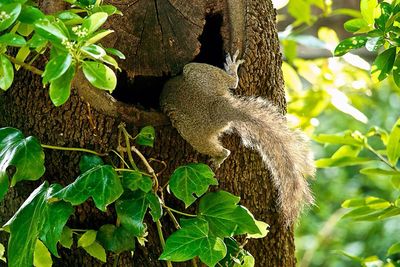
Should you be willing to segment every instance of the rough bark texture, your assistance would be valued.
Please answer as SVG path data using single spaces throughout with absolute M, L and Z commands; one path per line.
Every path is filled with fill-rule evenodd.
M 156 109 L 159 94 L 163 81 L 158 77 L 178 73 L 187 62 L 199 61 L 221 66 L 224 59 L 224 50 L 233 52 L 238 48 L 246 61 L 240 71 L 240 86 L 236 93 L 240 94 L 266 96 L 285 112 L 285 102 L 281 69 L 281 57 L 275 23 L 275 12 L 270 1 L 259 0 L 227 1 L 146 0 L 126 1 L 110 1 L 124 11 L 124 17 L 115 17 L 110 26 L 116 30 L 115 46 L 124 52 L 128 59 L 122 65 L 128 76 L 121 76 L 119 82 L 127 93 L 117 93 L 119 99 L 125 101 L 137 89 L 150 100 L 150 107 Z M 69 101 L 58 109 L 51 104 L 46 90 L 42 88 L 40 78 L 19 70 L 13 88 L 0 96 L 0 127 L 7 126 L 19 128 L 26 134 L 37 136 L 42 143 L 61 146 L 82 147 L 105 151 L 115 146 L 118 123 L 127 115 L 108 116 L 94 109 L 74 91 Z M 221 188 L 240 196 L 243 204 L 253 212 L 257 219 L 267 222 L 272 226 L 267 238 L 250 241 L 247 247 L 256 259 L 256 266 L 269 266 L 286 267 L 295 266 L 293 229 L 284 228 L 274 200 L 276 193 L 268 178 L 268 173 L 257 154 L 243 148 L 236 136 L 224 136 L 224 145 L 233 152 L 216 173 Z M 179 165 L 190 162 L 204 162 L 208 159 L 198 154 L 178 134 L 170 125 L 157 126 L 157 141 L 154 149 L 146 150 L 147 155 L 165 161 L 168 167 L 163 174 L 163 181 Z M 65 185 L 72 182 L 78 172 L 79 153 L 52 151 L 46 150 L 46 173 L 43 179 Z M 165 263 L 157 261 L 160 249 L 155 227 L 149 223 L 149 241 L 144 249 L 138 245 L 133 258 L 128 252 L 121 256 L 118 266 L 164 266 Z M 69 222 L 69 226 L 87 229 L 92 228 L 96 229 L 103 224 L 116 221 L 113 212 L 101 213 L 89 202 L 76 208 L 76 214 Z M 39 185 L 40 181 L 21 183 L 9 191 L 5 200 L 0 205 L 0 224 L 8 220 L 35 187 Z M 62 259 L 55 259 L 55 266 L 101 266 L 100 262 L 88 256 L 82 249 L 61 250 Z M 168 218 L 163 218 L 164 229 L 168 234 L 173 228 Z M 137 84 L 137 80 L 127 78 L 136 76 L 151 77 L 148 81 Z M 128 128 L 133 132 L 137 130 L 137 125 L 130 124 Z M 5 242 L 6 234 L 0 233 L 0 242 Z M 109 257 L 109 263 L 103 266 L 112 266 L 113 258 Z M 147 103 L 139 103 L 146 107 Z M 178 205 L 172 202 L 168 205 Z

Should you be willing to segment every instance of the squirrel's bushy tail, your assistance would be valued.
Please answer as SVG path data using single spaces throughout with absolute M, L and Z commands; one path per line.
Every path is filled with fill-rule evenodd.
M 241 97 L 239 101 L 232 103 L 234 109 L 238 111 L 232 121 L 232 127 L 237 130 L 242 139 L 245 146 L 256 149 L 261 155 L 264 162 L 271 172 L 274 186 L 279 190 L 278 204 L 281 209 L 285 220 L 288 224 L 294 222 L 298 216 L 304 205 L 308 205 L 313 203 L 313 198 L 306 180 L 306 176 L 313 176 L 315 172 L 312 153 L 309 147 L 308 139 L 302 132 L 295 130 L 291 130 L 287 127 L 287 123 L 285 117 L 279 113 L 275 106 L 260 98 Z

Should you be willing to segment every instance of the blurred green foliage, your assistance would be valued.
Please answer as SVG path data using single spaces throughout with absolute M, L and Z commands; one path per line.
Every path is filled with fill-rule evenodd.
M 316 180 L 311 182 L 317 204 L 303 216 L 297 228 L 296 238 L 298 265 L 302 267 L 315 266 L 333 267 L 346 266 L 400 266 L 400 216 L 400 170 L 398 162 L 400 154 L 400 122 L 399 118 L 400 94 L 396 79 L 397 65 L 390 60 L 397 52 L 397 42 L 400 17 L 399 0 L 389 1 L 361 0 L 359 10 L 352 10 L 344 6 L 332 5 L 332 1 L 302 1 L 290 0 L 279 16 L 285 24 L 290 19 L 290 23 L 280 35 L 284 58 L 283 69 L 288 97 L 288 121 L 295 127 L 301 127 L 316 141 L 313 145 L 319 169 Z M 355 37 L 341 41 L 334 29 L 319 27 L 314 24 L 327 18 L 336 18 L 337 15 L 346 15 L 349 21 L 344 24 L 345 29 L 356 34 L 361 34 L 365 41 L 362 46 L 369 44 L 367 48 L 372 54 L 357 50 L 357 54 L 347 53 L 356 47 L 353 42 Z M 299 57 L 300 52 L 304 47 L 318 51 L 319 56 L 306 59 Z M 392 54 L 389 58 L 381 59 L 384 54 Z M 317 35 L 308 34 L 317 28 Z M 334 53 L 343 57 L 332 57 Z

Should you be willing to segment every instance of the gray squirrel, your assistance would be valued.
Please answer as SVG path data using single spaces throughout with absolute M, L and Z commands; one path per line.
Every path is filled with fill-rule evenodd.
M 278 190 L 278 196 L 277 203 L 282 211 L 285 222 L 289 225 L 295 221 L 304 205 L 313 204 L 313 198 L 304 176 L 314 176 L 315 170 L 313 156 L 310 150 L 308 140 L 304 134 L 298 130 L 293 131 L 288 128 L 285 117 L 268 101 L 259 97 L 241 97 L 232 95 L 229 89 L 237 88 L 239 80 L 237 72 L 240 64 L 245 61 L 237 60 L 238 50 L 232 58 L 228 53 L 226 58 L 225 71 L 212 65 L 200 63 L 190 63 L 184 66 L 183 74 L 173 78 L 166 83 L 160 98 L 161 108 L 169 117 L 173 125 L 185 140 L 192 145 L 194 149 L 201 153 L 212 157 L 214 165 L 218 167 L 229 156 L 230 151 L 222 146 L 219 138 L 223 133 L 235 130 L 241 138 L 244 145 L 257 150 L 271 173 L 273 184 Z

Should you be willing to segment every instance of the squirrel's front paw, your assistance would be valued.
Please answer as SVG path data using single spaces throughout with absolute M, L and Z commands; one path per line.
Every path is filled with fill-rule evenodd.
M 230 150 L 224 148 L 222 151 L 222 155 L 217 157 L 213 157 L 211 160 L 212 163 L 211 166 L 214 170 L 218 169 L 220 166 L 230 154 L 231 153 Z
M 240 65 L 246 61 L 242 60 L 237 60 L 237 59 L 239 55 L 239 50 L 236 50 L 235 55 L 234 53 L 233 57 L 228 53 L 226 57 L 226 63 L 224 63 L 224 67 L 226 72 L 230 75 L 233 76 L 237 76 L 237 71 Z

